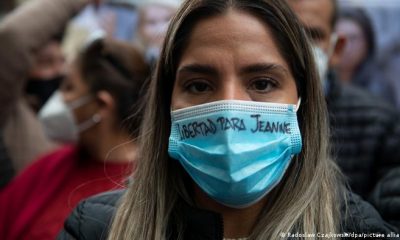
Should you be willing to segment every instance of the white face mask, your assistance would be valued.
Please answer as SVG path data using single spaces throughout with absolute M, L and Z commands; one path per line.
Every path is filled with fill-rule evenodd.
M 329 45 L 328 53 L 325 53 L 323 49 L 318 46 L 314 44 L 313 45 L 312 47 L 314 56 L 314 60 L 317 66 L 319 76 L 324 88 L 326 88 L 326 80 L 329 67 L 329 60 L 330 58 L 333 54 L 337 41 L 337 35 L 333 34 L 330 41 L 330 47 Z
M 99 114 L 95 114 L 89 119 L 79 124 L 77 124 L 74 116 L 72 111 L 84 105 L 89 102 L 92 98 L 92 96 L 84 96 L 68 104 L 65 103 L 59 91 L 56 91 L 50 98 L 43 107 L 38 114 L 39 120 L 42 124 L 45 132 L 47 136 L 56 141 L 64 143 L 73 143 L 77 142 L 80 133 L 88 129 L 101 121 L 101 117 Z
M 317 66 L 319 77 L 322 83 L 326 82 L 325 81 L 326 76 L 328 68 L 328 60 L 329 62 L 328 56 L 321 48 L 315 45 L 313 47 L 314 60 Z

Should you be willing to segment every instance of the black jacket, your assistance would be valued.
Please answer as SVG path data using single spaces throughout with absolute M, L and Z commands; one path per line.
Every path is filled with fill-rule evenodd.
M 371 198 L 371 201 L 376 207 L 379 211 L 381 215 L 384 219 L 400 229 L 400 167 L 393 169 L 382 179 L 381 179 L 376 187 L 374 192 Z
M 58 238 L 60 240 L 72 239 L 99 240 L 107 239 L 107 235 L 112 217 L 115 211 L 117 203 L 124 191 L 116 191 L 102 194 L 88 199 L 79 204 L 70 216 L 65 222 L 64 229 L 60 234 Z M 342 222 L 342 233 L 362 233 L 367 234 L 371 233 L 392 234 L 398 234 L 398 230 L 385 223 L 373 207 L 369 204 L 361 200 L 361 198 L 353 194 L 349 194 L 348 203 L 348 213 Z M 219 214 L 209 211 L 197 209 L 190 207 L 185 204 L 179 204 L 179 210 L 184 212 L 186 225 L 184 239 L 187 240 L 200 240 L 204 239 L 211 240 L 222 240 L 223 236 L 223 223 L 222 218 Z M 177 239 L 173 227 L 175 223 L 171 223 L 168 229 L 169 235 L 168 239 Z M 384 238 L 374 238 L 377 239 L 386 239 Z M 392 239 L 400 239 L 400 238 L 389 238 Z
M 341 85 L 331 72 L 329 79 L 329 88 L 327 99 L 332 135 L 333 155 L 336 159 L 338 164 L 348 179 L 351 189 L 365 199 L 370 201 L 371 196 L 377 191 L 382 191 L 376 187 L 384 187 L 384 185 L 378 183 L 384 179 L 393 168 L 400 167 L 400 116 L 395 107 L 389 105 L 377 98 L 362 90 L 355 87 Z M 396 207 L 395 211 L 400 213 L 400 195 L 392 195 L 393 200 L 398 203 L 391 206 Z M 379 199 L 375 199 L 374 203 L 380 213 L 381 212 Z M 400 214 L 397 214 L 396 221 L 400 221 Z M 400 184 L 397 184 L 397 189 L 400 189 Z M 387 184 L 391 180 L 386 180 Z

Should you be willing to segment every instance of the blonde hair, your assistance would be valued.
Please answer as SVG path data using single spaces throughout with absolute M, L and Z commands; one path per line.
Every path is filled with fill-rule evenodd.
M 283 0 L 187 0 L 171 22 L 158 64 L 156 73 L 150 84 L 147 102 L 147 108 L 141 130 L 141 155 L 134 181 L 125 194 L 115 216 L 109 235 L 109 239 L 155 239 L 160 240 L 166 238 L 168 224 L 172 218 L 176 221 L 177 231 L 182 240 L 183 232 L 179 214 L 174 208 L 178 200 L 182 199 L 192 206 L 194 200 L 190 197 L 191 185 L 185 184 L 187 176 L 182 168 L 176 161 L 169 158 L 167 150 L 171 124 L 170 113 L 171 98 L 177 66 L 194 25 L 207 17 L 224 14 L 228 9 L 237 9 L 255 16 L 270 27 L 282 55 L 288 63 L 295 78 L 299 94 L 303 99 L 298 114 L 299 123 L 303 139 L 303 148 L 301 153 L 294 158 L 282 181 L 268 196 L 270 201 L 261 214 L 249 239 L 282 239 L 280 233 L 296 232 L 303 233 L 334 233 L 339 231 L 340 210 L 338 202 L 342 199 L 342 184 L 338 178 L 339 172 L 328 156 L 328 128 L 325 99 L 323 95 L 308 41 L 296 18 Z

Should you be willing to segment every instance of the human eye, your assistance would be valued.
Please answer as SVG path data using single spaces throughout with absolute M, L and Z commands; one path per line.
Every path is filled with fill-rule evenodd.
M 273 79 L 264 77 L 265 78 L 257 78 L 252 80 L 249 85 L 249 89 L 255 91 L 259 93 L 266 93 L 272 91 L 277 85 L 275 81 Z
M 203 80 L 191 80 L 193 81 L 188 81 L 184 86 L 185 90 L 190 93 L 193 94 L 200 94 L 208 92 L 212 90 L 212 89 L 211 85 L 207 82 Z

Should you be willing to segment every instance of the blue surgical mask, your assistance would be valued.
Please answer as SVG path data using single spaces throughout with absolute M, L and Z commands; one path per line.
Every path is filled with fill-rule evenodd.
M 297 109 L 296 105 L 229 100 L 224 100 L 182 109 L 171 112 L 171 119 L 172 123 L 168 149 L 170 157 L 178 160 L 194 181 L 205 193 L 218 202 L 224 205 L 235 208 L 244 208 L 257 202 L 267 194 L 280 182 L 294 155 L 300 153 L 302 146 L 301 136 L 296 115 Z

